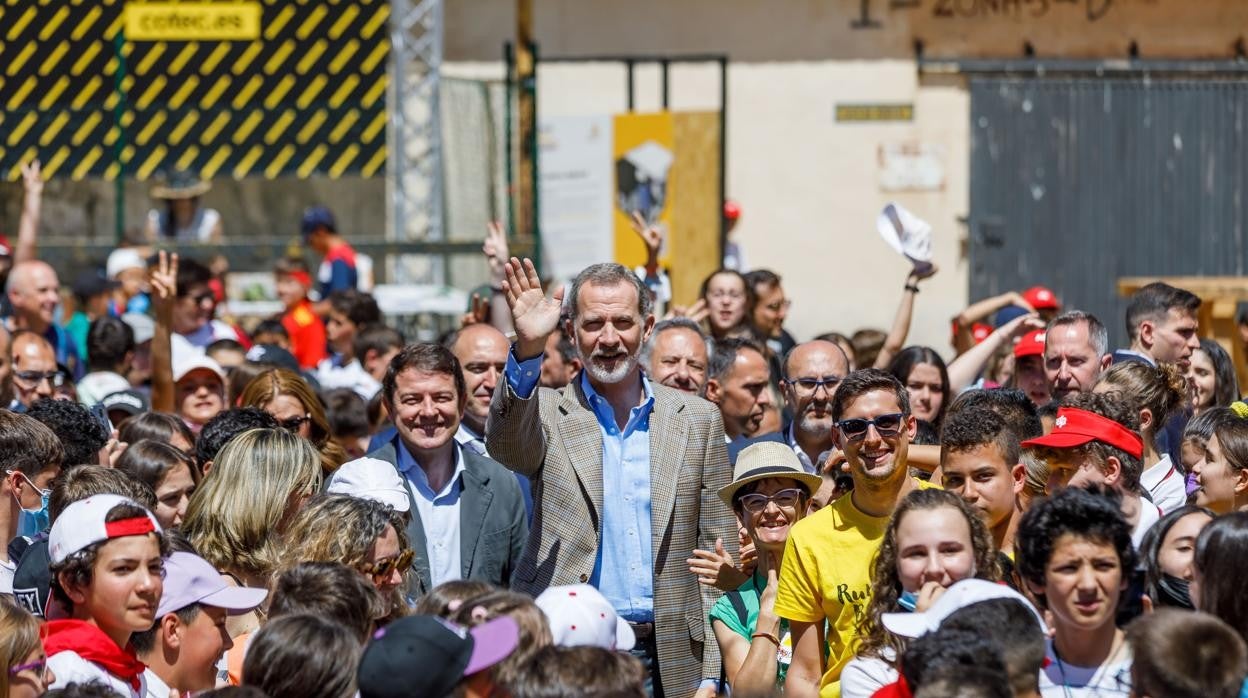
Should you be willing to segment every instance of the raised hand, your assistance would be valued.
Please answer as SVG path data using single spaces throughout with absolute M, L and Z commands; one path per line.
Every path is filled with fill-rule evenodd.
M 158 255 L 158 267 L 151 272 L 150 281 L 152 299 L 154 304 L 165 303 L 171 303 L 177 297 L 177 286 L 178 256 L 176 252 L 171 254 L 161 250 Z
M 648 225 L 644 217 L 639 212 L 633 211 L 631 218 L 632 228 L 642 240 L 647 249 L 647 269 L 657 264 L 663 239 L 663 233 L 660 227 L 656 225 Z
M 522 261 L 513 256 L 505 266 L 505 275 L 502 286 L 512 317 L 512 322 L 516 332 L 516 352 L 521 360 L 539 356 L 544 350 L 547 338 L 557 329 L 561 314 L 564 290 L 561 286 L 548 299 L 542 289 L 540 279 L 531 260 L 526 258 Z
M 483 299 L 477 293 L 473 293 L 471 300 L 471 309 L 461 316 L 461 328 L 474 324 L 485 323 L 488 317 L 490 308 L 488 299 Z
M 505 270 L 509 255 L 509 248 L 505 232 L 500 221 L 492 221 L 487 224 L 487 235 L 482 246 L 482 250 L 486 257 L 490 271 L 492 283 L 496 286 L 500 285 L 505 277 Z
M 671 319 L 677 317 L 685 317 L 696 323 L 701 323 L 709 314 L 709 309 L 705 300 L 700 298 L 693 304 L 689 306 L 671 306 L 663 319 Z
M 41 175 L 41 163 L 37 159 L 21 165 L 21 169 L 24 189 L 27 194 L 33 194 L 37 195 L 41 193 L 43 188 L 44 182 Z

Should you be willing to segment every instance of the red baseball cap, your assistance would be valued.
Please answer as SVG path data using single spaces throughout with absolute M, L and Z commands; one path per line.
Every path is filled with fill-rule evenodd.
M 1023 298 L 1036 310 L 1060 310 L 1060 304 L 1055 294 L 1048 288 L 1041 286 L 1033 286 L 1022 293 Z
M 1014 347 L 1013 354 L 1015 358 L 1021 358 L 1031 356 L 1043 356 L 1045 348 L 1045 330 L 1041 329 L 1031 331 L 1022 337 Z
M 1047 447 L 1061 449 L 1075 448 L 1094 441 L 1098 441 L 1120 449 L 1135 458 L 1143 457 L 1143 443 L 1139 434 L 1108 418 L 1089 411 L 1062 406 L 1058 410 L 1053 431 L 1048 435 L 1022 442 L 1022 447 Z
M 975 323 L 972 325 L 971 332 L 972 336 L 976 344 L 983 342 L 993 331 L 993 327 L 990 325 L 982 323 Z

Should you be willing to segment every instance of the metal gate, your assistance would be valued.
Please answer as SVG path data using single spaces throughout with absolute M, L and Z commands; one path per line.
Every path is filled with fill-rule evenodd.
M 1126 300 L 1117 295 L 1116 280 L 1124 276 L 1243 274 L 1245 270 L 1245 187 L 1248 183 L 1248 81 L 1223 79 L 1015 78 L 973 77 L 971 84 L 970 292 L 973 299 L 1041 283 L 1053 289 L 1068 307 L 1094 312 L 1110 329 L 1112 346 L 1125 345 L 1124 315 Z

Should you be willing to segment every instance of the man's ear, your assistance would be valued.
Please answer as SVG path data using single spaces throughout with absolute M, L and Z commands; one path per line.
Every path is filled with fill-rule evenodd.
M 1026 469 L 1024 464 L 1018 463 L 1011 468 L 1011 476 L 1013 481 L 1012 486 L 1013 494 L 1016 496 L 1020 495 L 1024 490 L 1026 482 Z
M 1112 486 L 1118 485 L 1122 479 L 1122 465 L 1119 459 L 1115 456 L 1108 456 L 1102 468 L 1106 484 Z
M 906 431 L 908 440 L 913 440 L 917 433 L 917 419 L 913 414 L 906 416 L 906 425 L 907 423 Z
M 652 313 L 646 316 L 643 324 L 642 343 L 649 339 L 656 323 L 656 318 Z
M 1155 326 L 1153 322 L 1149 320 L 1145 320 L 1140 323 L 1137 332 L 1138 340 L 1141 345 L 1146 348 L 1152 347 L 1155 341 Z
M 176 649 L 180 648 L 181 642 L 183 638 L 183 627 L 179 618 L 176 613 L 168 613 L 159 619 L 158 627 L 162 642 L 167 648 Z
M 717 379 L 712 378 L 707 381 L 705 388 L 705 396 L 707 400 L 718 405 L 722 399 L 722 387 Z
M 1110 367 L 1113 362 L 1113 358 L 1112 354 L 1107 353 L 1101 357 L 1100 361 L 1101 365 L 1100 369 L 1102 373 Z

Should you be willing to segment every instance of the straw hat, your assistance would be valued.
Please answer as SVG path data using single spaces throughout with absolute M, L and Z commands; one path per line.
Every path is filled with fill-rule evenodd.
M 151 196 L 157 199 L 170 200 L 187 199 L 200 196 L 211 189 L 211 183 L 200 179 L 193 173 L 182 170 L 176 170 L 165 177 L 164 181 L 155 185 L 151 191 Z
M 796 480 L 807 488 L 809 494 L 814 494 L 822 484 L 822 477 L 805 472 L 800 461 L 792 448 L 786 444 L 773 441 L 763 441 L 752 445 L 742 450 L 738 456 L 734 468 L 733 482 L 717 491 L 719 496 L 729 507 L 733 507 L 733 499 L 736 492 L 743 487 L 754 482 L 770 478 L 788 478 Z

